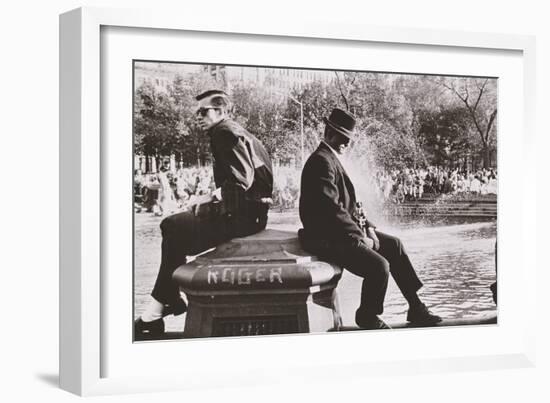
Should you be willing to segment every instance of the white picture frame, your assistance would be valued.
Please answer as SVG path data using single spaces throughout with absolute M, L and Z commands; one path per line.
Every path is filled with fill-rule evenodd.
M 323 351 L 336 342 L 333 335 L 285 336 L 193 342 L 194 355 L 183 344 L 165 343 L 161 351 L 150 345 L 141 346 L 135 353 L 147 357 L 169 353 L 186 358 L 195 368 L 179 371 L 167 367 L 155 375 L 144 370 L 143 374 L 111 374 L 106 369 L 106 360 L 118 346 L 111 343 L 102 328 L 112 300 L 107 300 L 104 282 L 108 245 L 102 233 L 105 203 L 107 144 L 101 136 L 103 130 L 102 97 L 102 29 L 108 27 L 250 36 L 259 41 L 286 38 L 294 41 L 309 40 L 336 41 L 340 43 L 375 43 L 381 47 L 394 45 L 443 49 L 472 50 L 481 54 L 500 51 L 513 53 L 521 65 L 520 92 L 521 116 L 517 138 L 507 138 L 499 152 L 499 163 L 520 144 L 520 158 L 526 164 L 533 155 L 532 145 L 534 137 L 535 39 L 529 36 L 374 27 L 341 23 L 327 24 L 313 19 L 282 26 L 276 22 L 250 21 L 245 24 L 222 18 L 200 20 L 184 14 L 146 10 L 114 10 L 98 8 L 81 8 L 61 15 L 60 20 L 60 384 L 62 388 L 80 395 L 89 395 L 169 390 L 237 384 L 244 386 L 258 383 L 330 378 L 351 373 L 356 377 L 383 374 L 503 368 L 531 366 L 534 361 L 534 330 L 526 325 L 535 311 L 535 284 L 526 280 L 536 277 L 533 248 L 526 235 L 535 228 L 534 199 L 514 198 L 501 187 L 499 191 L 499 326 L 483 330 L 483 340 L 499 339 L 498 345 L 489 351 L 483 343 L 451 351 L 437 350 L 399 357 L 399 350 L 387 357 L 358 355 L 334 357 L 305 355 L 310 358 L 305 364 L 298 353 L 285 362 L 258 358 L 257 353 L 268 348 L 277 353 L 290 343 L 305 354 L 310 344 Z M 469 340 L 472 329 L 451 329 L 423 330 L 422 337 L 431 340 L 446 338 Z M 375 332 L 369 335 L 369 344 L 392 343 L 386 339 L 415 338 L 419 334 L 398 332 L 388 336 Z M 516 223 L 515 230 L 522 242 L 515 246 L 515 259 L 511 255 L 510 241 L 502 236 L 502 230 L 506 234 L 512 220 Z M 199 361 L 213 353 L 221 357 L 218 368 L 213 370 Z M 345 344 L 360 344 L 365 337 L 364 331 L 346 335 Z M 514 307 L 512 300 L 512 285 L 520 287 L 525 298 Z M 519 261 L 521 277 L 512 281 L 507 276 Z M 503 182 L 514 181 L 513 172 L 503 169 Z M 228 345 L 233 350 L 248 351 L 236 365 L 239 356 L 227 351 Z M 524 187 L 530 186 L 530 178 L 524 178 Z M 131 329 L 129 318 L 122 326 Z M 513 219 L 508 212 L 513 210 L 517 213 Z M 234 362 L 228 366 L 221 361 Z

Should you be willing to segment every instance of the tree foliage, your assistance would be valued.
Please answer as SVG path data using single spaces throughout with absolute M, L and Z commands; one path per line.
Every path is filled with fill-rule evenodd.
M 135 151 L 146 156 L 160 157 L 174 154 L 181 157 L 187 163 L 203 163 L 209 159 L 208 140 L 197 126 L 195 118 L 195 96 L 207 88 L 215 87 L 216 83 L 208 76 L 203 74 L 192 74 L 184 80 L 181 76 L 176 76 L 165 91 L 157 90 L 151 81 L 146 81 L 136 89 L 134 100 L 134 123 Z
M 483 159 L 485 168 L 489 168 L 490 160 L 490 152 L 496 141 L 496 132 L 495 127 L 497 111 L 497 97 L 496 80 L 487 78 L 456 78 L 440 77 L 437 82 L 455 96 L 465 108 L 468 113 L 471 123 L 475 129 L 481 146 Z
M 233 88 L 232 93 L 232 98 L 234 105 L 234 118 L 262 141 L 269 153 L 275 158 L 283 158 L 294 153 L 296 148 L 296 142 L 291 134 L 293 129 L 285 120 L 285 107 L 280 101 L 278 96 L 275 96 L 264 88 L 242 83 Z
M 323 135 L 325 117 L 336 107 L 351 111 L 357 118 L 356 133 L 351 153 L 385 169 L 432 165 L 451 166 L 466 155 L 481 156 L 488 167 L 490 152 L 496 148 L 496 81 L 488 79 L 346 72 L 337 72 L 331 81 L 313 81 L 289 90 L 282 90 L 273 82 L 262 87 L 253 82 L 227 82 L 227 77 L 222 76 L 218 82 L 207 73 L 196 73 L 175 77 L 165 91 L 158 90 L 151 82 L 146 81 L 136 88 L 134 100 L 134 133 L 136 153 L 156 157 L 174 154 L 186 164 L 205 163 L 210 157 L 208 139 L 195 124 L 196 94 L 211 88 L 224 88 L 229 91 L 234 105 L 234 118 L 264 143 L 272 157 L 282 162 L 299 159 L 301 148 L 302 108 L 303 114 L 304 147 L 306 156 L 316 147 Z
M 455 165 L 458 160 L 469 153 L 473 142 L 470 128 L 468 112 L 465 108 L 458 106 L 447 108 L 442 108 L 437 111 L 423 110 L 420 115 L 420 122 L 419 132 L 424 150 L 426 154 L 426 158 L 434 164 L 447 167 Z

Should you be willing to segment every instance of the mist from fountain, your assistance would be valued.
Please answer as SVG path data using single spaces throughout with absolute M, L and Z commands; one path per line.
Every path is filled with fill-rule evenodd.
M 379 226 L 387 226 L 391 224 L 387 219 L 387 214 L 385 214 L 385 204 L 378 189 L 376 182 L 375 175 L 377 169 L 374 165 L 372 157 L 369 154 L 360 156 L 347 153 L 341 157 L 341 161 L 355 188 L 357 199 L 363 203 L 367 217 L 371 221 L 375 223 Z

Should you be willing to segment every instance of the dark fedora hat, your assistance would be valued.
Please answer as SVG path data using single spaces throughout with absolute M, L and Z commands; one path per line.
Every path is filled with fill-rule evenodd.
M 352 137 L 354 129 L 356 122 L 355 116 L 348 112 L 338 108 L 334 108 L 328 119 L 323 117 L 325 123 L 333 129 L 347 137 L 350 138 Z

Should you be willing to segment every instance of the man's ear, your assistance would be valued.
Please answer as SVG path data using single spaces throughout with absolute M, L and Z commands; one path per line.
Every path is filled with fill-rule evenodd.
M 220 111 L 223 115 L 223 116 L 227 118 L 231 118 L 233 116 L 232 111 L 233 113 L 233 107 L 225 107 L 227 108 L 220 109 Z

